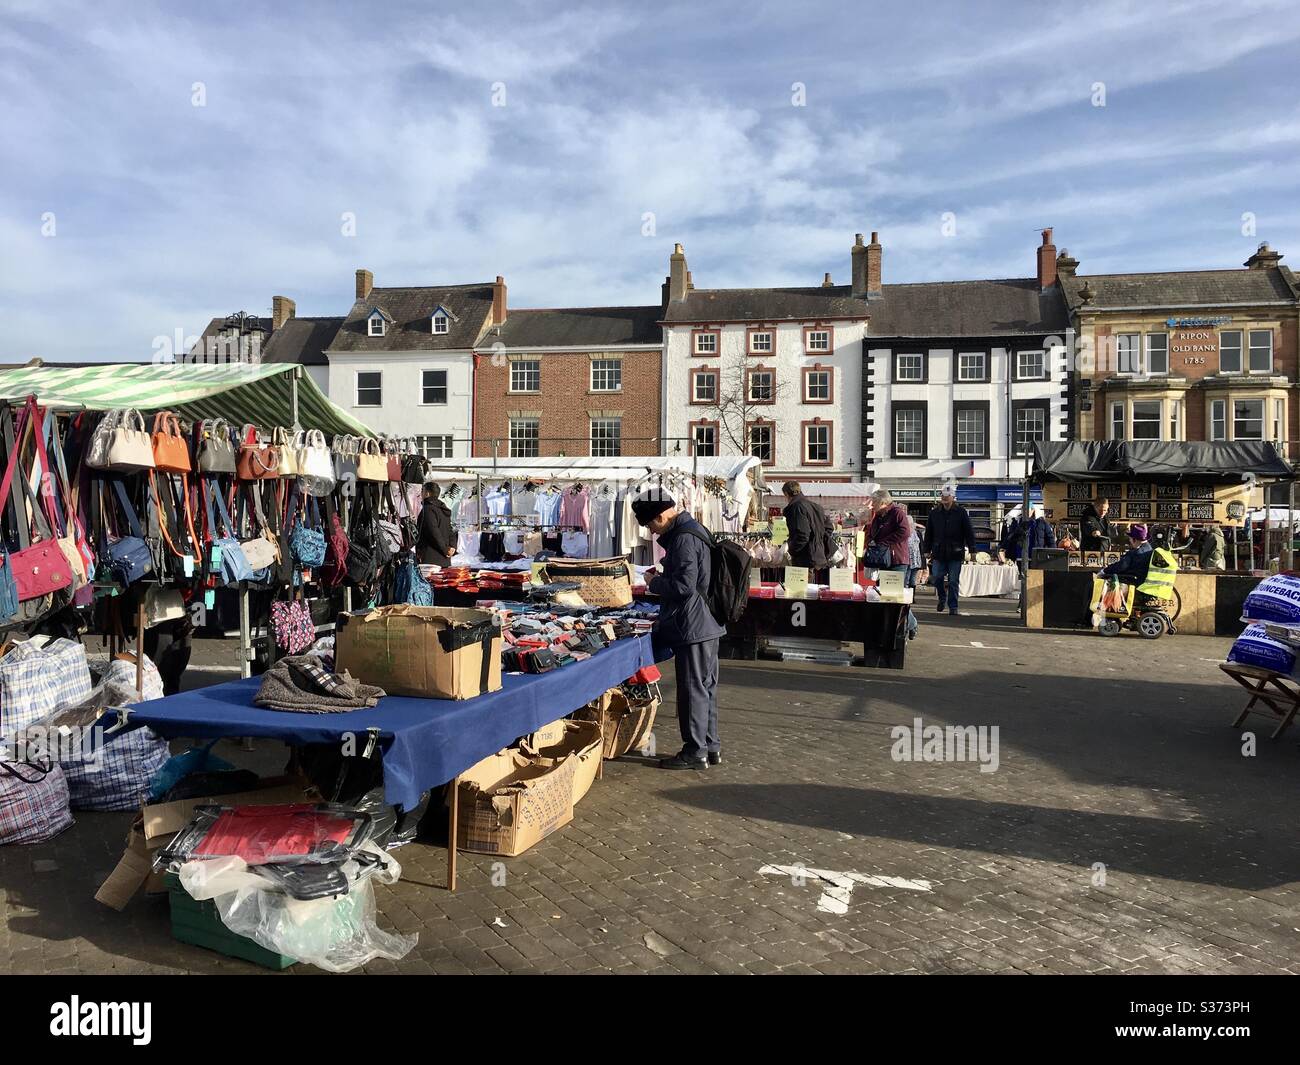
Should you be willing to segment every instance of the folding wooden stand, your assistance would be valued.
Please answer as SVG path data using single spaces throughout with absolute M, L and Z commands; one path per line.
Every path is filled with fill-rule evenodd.
M 1233 728 L 1240 728 L 1249 714 L 1282 718 L 1270 737 L 1275 740 L 1295 718 L 1300 707 L 1300 684 L 1288 676 L 1258 667 L 1236 663 L 1221 663 L 1220 668 L 1251 694 L 1251 698 L 1232 724 Z M 1254 709 L 1256 703 L 1263 703 L 1269 711 Z

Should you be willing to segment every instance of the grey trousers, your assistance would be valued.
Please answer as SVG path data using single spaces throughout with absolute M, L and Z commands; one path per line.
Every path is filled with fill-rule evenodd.
M 680 646 L 674 649 L 677 710 L 684 757 L 703 759 L 707 752 L 719 752 L 717 689 L 719 666 L 719 639 Z

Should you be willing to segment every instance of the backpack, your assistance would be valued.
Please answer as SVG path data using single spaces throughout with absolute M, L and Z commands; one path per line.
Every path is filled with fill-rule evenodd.
M 711 558 L 711 571 L 707 599 L 707 604 L 715 620 L 722 625 L 737 621 L 744 612 L 747 604 L 750 572 L 753 560 L 749 553 L 736 542 L 729 540 L 718 540 L 700 526 L 685 530 L 709 546 Z

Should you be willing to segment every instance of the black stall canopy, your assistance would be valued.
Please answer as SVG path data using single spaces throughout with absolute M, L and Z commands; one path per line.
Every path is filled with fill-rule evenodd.
M 1152 441 L 1056 441 L 1035 443 L 1033 468 L 1029 480 L 1034 483 L 1131 480 L 1155 483 L 1239 483 L 1249 480 L 1288 481 L 1296 479 L 1296 472 L 1277 452 L 1275 445 L 1266 441 L 1203 442 Z

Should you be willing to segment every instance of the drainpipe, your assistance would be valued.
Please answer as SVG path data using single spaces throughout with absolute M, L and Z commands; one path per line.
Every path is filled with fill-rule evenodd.
M 472 355 L 471 404 L 471 423 L 469 429 L 470 434 L 469 443 L 469 456 L 473 458 L 475 451 L 474 442 L 476 438 L 477 390 L 477 380 L 480 355 L 476 350 Z

